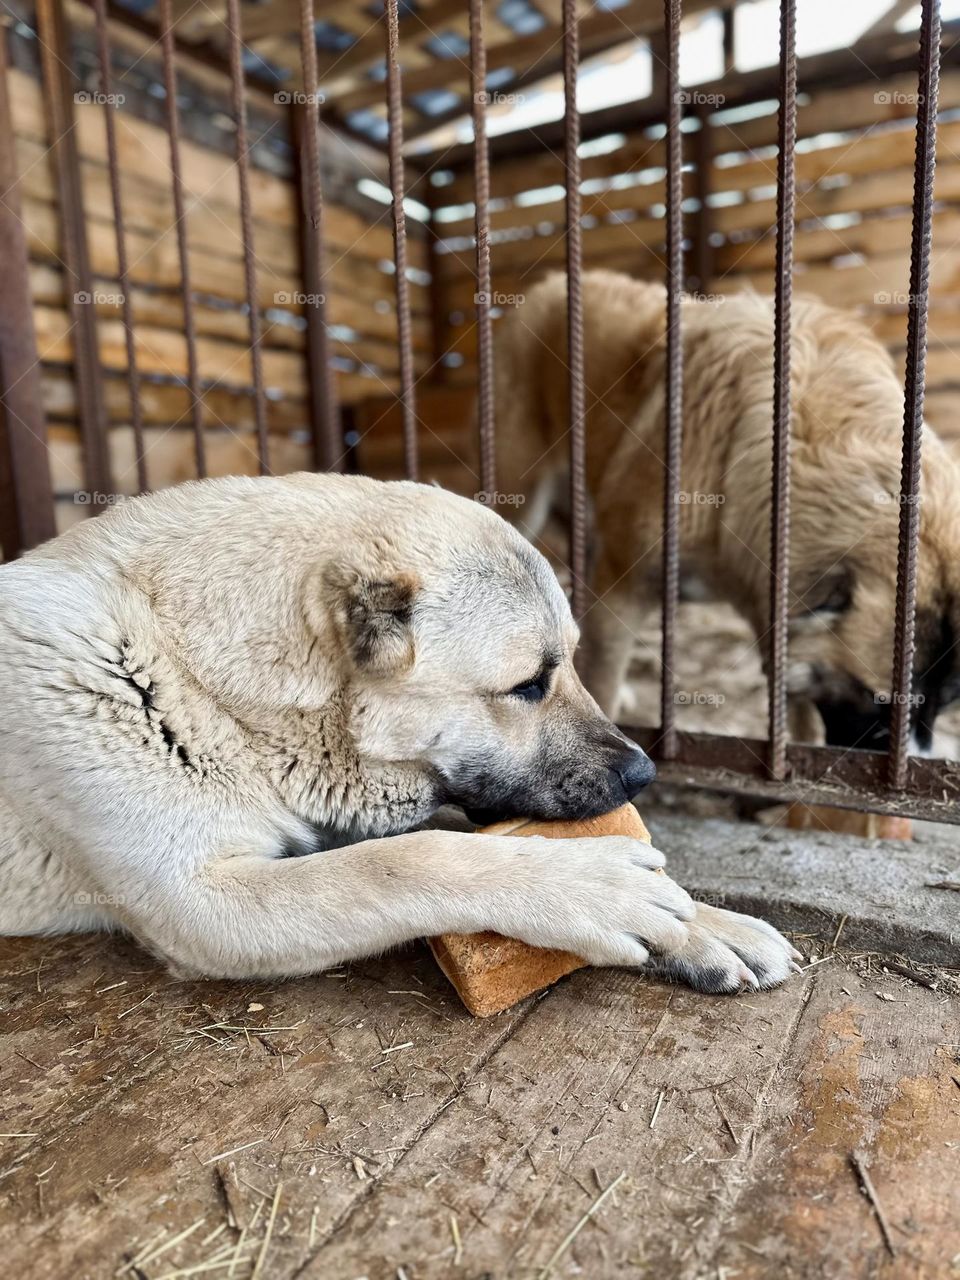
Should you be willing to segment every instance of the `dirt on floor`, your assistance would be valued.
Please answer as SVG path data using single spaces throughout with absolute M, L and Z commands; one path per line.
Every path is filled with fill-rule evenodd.
M 177 982 L 125 939 L 90 937 L 2 941 L 0 1244 L 4 1275 L 33 1280 L 178 1280 L 189 1276 L 321 1280 L 547 1277 L 858 1277 L 894 1280 L 960 1275 L 960 1002 L 930 970 L 911 980 L 872 957 L 835 955 L 828 939 L 796 938 L 811 962 L 777 992 L 710 998 L 624 972 L 580 970 L 547 993 L 486 1022 L 466 1016 L 423 946 L 318 977 L 280 983 Z

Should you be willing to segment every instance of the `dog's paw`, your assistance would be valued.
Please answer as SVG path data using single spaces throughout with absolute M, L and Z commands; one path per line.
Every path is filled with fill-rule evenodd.
M 696 907 L 686 892 L 661 872 L 664 856 L 647 844 L 629 837 L 606 837 L 542 841 L 542 848 L 532 849 L 536 837 L 523 837 L 522 844 L 538 858 L 538 882 L 534 902 L 512 902 L 506 913 L 514 917 L 497 928 L 534 946 L 569 951 L 595 966 L 645 966 L 651 954 L 682 949 L 687 939 L 686 921 L 694 918 Z
M 688 936 L 681 948 L 652 956 L 648 969 L 707 993 L 717 994 L 770 988 L 780 985 L 793 972 L 797 971 L 801 954 L 772 926 L 758 918 L 698 903 L 694 919 L 687 926 Z

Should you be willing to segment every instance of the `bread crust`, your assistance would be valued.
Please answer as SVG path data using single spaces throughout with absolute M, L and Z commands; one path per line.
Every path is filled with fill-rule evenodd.
M 436 962 L 457 992 L 468 1011 L 477 1017 L 489 1017 L 514 1005 L 527 996 L 551 986 L 568 973 L 585 966 L 586 961 L 568 952 L 534 948 L 520 941 L 491 932 L 472 934 L 443 934 L 429 940 Z M 528 836 L 535 835 L 554 839 L 605 836 L 629 836 L 651 844 L 650 836 L 636 808 L 630 803 L 605 815 L 581 821 L 537 821 L 525 819 L 508 820 L 484 828 L 481 834 Z

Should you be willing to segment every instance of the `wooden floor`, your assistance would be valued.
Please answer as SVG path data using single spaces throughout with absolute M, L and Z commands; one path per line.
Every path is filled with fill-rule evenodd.
M 837 958 L 815 965 L 781 991 L 733 999 L 704 997 L 622 973 L 581 971 L 546 996 L 484 1023 L 466 1017 L 422 948 L 306 981 L 240 984 L 176 982 L 124 940 L 89 937 L 2 942 L 2 1274 L 31 1280 L 209 1276 L 351 1280 L 564 1276 L 739 1277 L 949 1277 L 960 1273 L 960 1000 Z M 871 1201 L 852 1166 L 855 1155 L 868 1173 Z

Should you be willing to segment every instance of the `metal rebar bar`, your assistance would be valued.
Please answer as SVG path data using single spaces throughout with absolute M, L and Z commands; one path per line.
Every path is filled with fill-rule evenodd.
M 564 116 L 565 134 L 564 151 L 566 220 L 567 302 L 567 358 L 569 378 L 570 462 L 570 500 L 571 518 L 570 537 L 571 603 L 574 616 L 579 619 L 586 611 L 587 583 L 587 497 L 582 273 L 582 238 L 579 143 L 580 139 L 580 120 L 577 98 L 578 67 L 580 54 L 576 0 L 562 0 Z
M 665 0 L 667 194 L 666 213 L 666 384 L 663 498 L 661 697 L 660 753 L 669 760 L 677 753 L 674 680 L 677 607 L 679 591 L 679 508 L 682 450 L 683 375 L 683 348 L 682 315 L 684 275 L 683 253 L 682 180 L 682 95 L 679 76 L 680 0 Z
M 790 557 L 791 315 L 796 183 L 795 178 L 796 102 L 797 76 L 795 44 L 796 30 L 796 0 L 781 0 L 780 25 L 780 98 L 778 126 L 777 225 L 774 340 L 773 399 L 773 457 L 772 464 L 768 700 L 769 769 L 775 778 L 782 778 L 786 767 L 787 692 L 786 683 Z
M 940 39 L 940 0 L 923 0 L 920 34 L 913 211 L 900 501 L 897 592 L 891 702 L 891 746 L 888 775 L 891 787 L 903 790 L 907 779 L 911 722 L 918 548 L 920 525 L 921 443 L 923 420 L 928 298 L 939 81 Z
M 300 41 L 303 78 L 303 101 L 300 113 L 300 143 L 304 160 L 302 164 L 305 237 L 305 263 L 307 332 L 311 387 L 311 410 L 315 464 L 334 471 L 342 471 L 344 450 L 334 372 L 331 365 L 325 290 L 323 203 L 320 156 L 318 72 L 313 0 L 300 0 Z
M 4 192 L 0 205 L 0 278 L 4 283 L 4 296 L 0 314 L 0 553 L 7 561 L 56 534 L 56 526 L 41 383 L 41 365 L 37 349 L 29 271 L 29 254 L 21 211 L 17 152 L 8 81 L 7 29 L 0 23 L 0 191 Z
M 269 447 L 262 368 L 261 331 L 257 270 L 254 248 L 253 216 L 249 185 L 250 146 L 248 140 L 246 98 L 242 51 L 240 5 L 238 0 L 228 0 L 226 5 L 231 83 L 231 101 L 236 133 L 236 161 L 238 174 L 246 304 L 248 313 L 251 366 L 259 469 L 261 474 L 270 474 Z
M 75 124 L 75 82 L 71 69 L 73 62 L 68 25 L 63 0 L 37 0 L 36 13 L 51 153 L 55 163 L 65 268 L 65 286 L 72 319 L 73 362 L 83 454 L 85 484 L 89 494 L 112 494 L 113 487 L 92 272 Z M 91 513 L 103 511 L 107 506 L 90 496 Z
M 396 301 L 405 466 L 408 478 L 417 479 L 419 473 L 413 349 L 408 277 L 406 230 L 404 203 L 403 118 L 401 76 L 398 55 L 398 0 L 385 0 L 386 53 L 389 171 L 392 200 Z
M 169 147 L 171 180 L 177 241 L 187 365 L 187 389 L 190 400 L 190 417 L 193 435 L 195 467 L 199 479 L 207 475 L 203 415 L 203 403 L 200 387 L 197 352 L 196 328 L 189 253 L 188 228 L 181 170 L 179 118 L 177 95 L 176 53 L 171 0 L 158 0 L 163 76 L 166 99 L 166 123 Z
M 491 261 L 489 239 L 489 216 L 490 176 L 486 121 L 488 95 L 486 87 L 486 54 L 483 31 L 483 0 L 469 0 L 470 55 L 474 158 L 476 268 L 476 288 L 475 303 L 478 332 L 478 423 L 480 450 L 480 488 L 486 495 L 493 495 L 496 490 L 496 450 L 494 410 Z
M 134 443 L 138 492 L 143 493 L 148 489 L 139 370 L 137 362 L 131 290 L 129 277 L 119 164 L 111 87 L 111 56 L 106 7 L 106 0 L 94 0 L 95 20 L 101 95 L 104 114 L 108 166 L 114 222 L 117 260 L 117 278 L 120 285 L 131 421 Z

